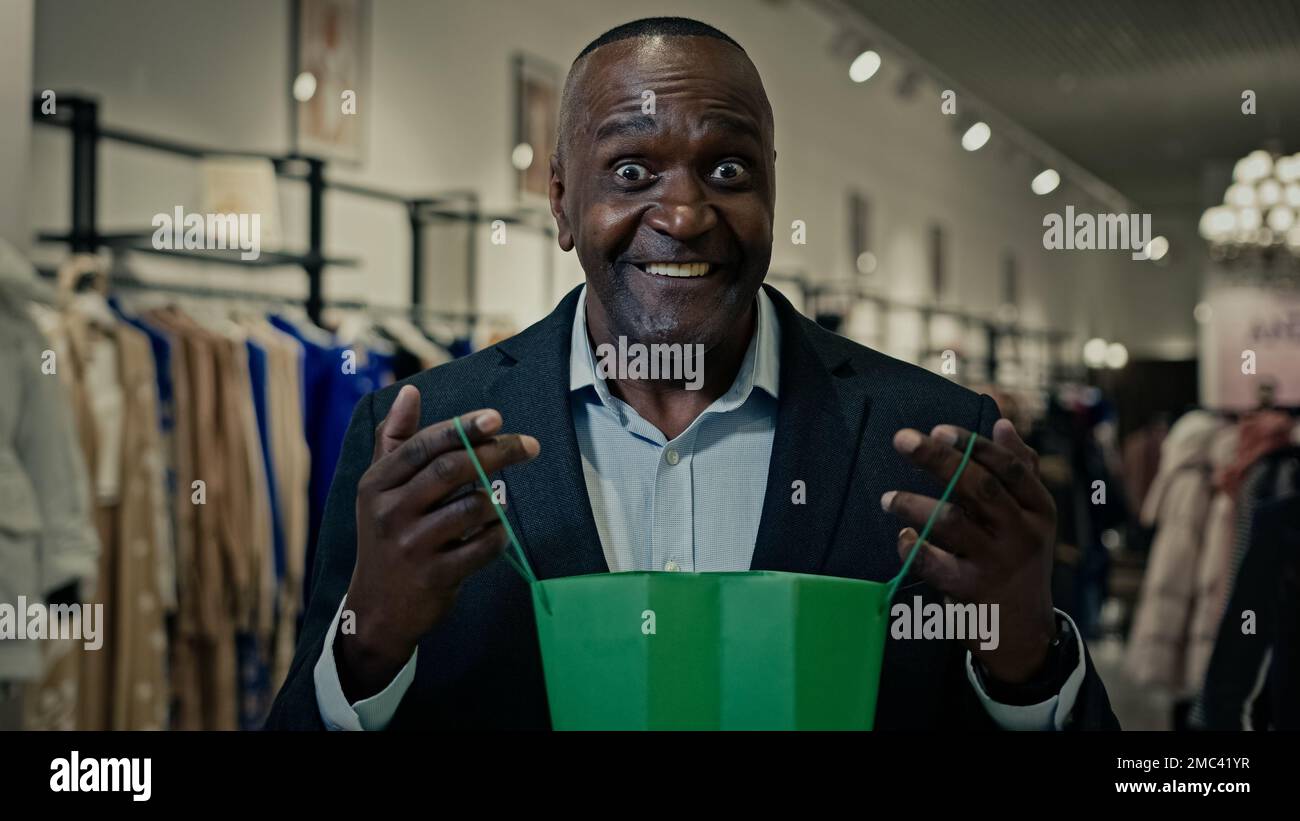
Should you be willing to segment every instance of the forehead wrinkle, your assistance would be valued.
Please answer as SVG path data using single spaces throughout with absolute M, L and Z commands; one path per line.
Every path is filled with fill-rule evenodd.
M 745 127 L 761 133 L 762 117 L 735 98 L 692 95 L 688 103 L 692 116 L 702 124 Z M 667 99 L 670 103 L 676 95 L 666 94 L 661 97 L 656 95 L 656 114 L 643 114 L 641 98 L 627 98 L 618 102 L 612 102 L 608 111 L 598 120 L 593 116 L 594 133 L 598 134 L 610 124 L 621 122 L 644 125 L 660 120 L 676 118 L 683 108 L 673 105 L 667 105 L 659 112 L 658 99 Z M 593 106 L 593 114 L 599 115 L 598 107 Z
M 690 96 L 686 109 L 673 105 L 674 93 L 656 94 L 656 115 L 643 115 L 641 97 L 628 95 L 611 101 L 609 112 L 601 112 L 598 106 L 591 106 L 590 115 L 578 128 L 594 148 L 611 139 L 628 136 L 648 137 L 670 132 L 680 127 L 693 137 L 730 134 L 754 139 L 760 146 L 771 140 L 764 128 L 764 117 L 737 95 Z
M 591 111 L 598 113 L 607 106 L 611 112 L 621 109 L 640 109 L 643 102 L 642 93 L 648 90 L 655 94 L 657 109 L 660 101 L 669 100 L 683 94 L 711 106 L 727 109 L 739 109 L 759 123 L 763 120 L 763 96 L 761 84 L 757 93 L 748 85 L 728 78 L 702 74 L 693 66 L 687 70 L 669 72 L 661 71 L 633 77 L 623 82 L 601 84 L 589 97 Z

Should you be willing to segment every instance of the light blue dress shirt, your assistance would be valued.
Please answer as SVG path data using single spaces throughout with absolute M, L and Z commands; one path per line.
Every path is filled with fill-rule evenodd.
M 759 290 L 755 331 L 733 384 L 672 441 L 621 399 L 612 396 L 604 379 L 599 378 L 587 331 L 584 288 L 579 298 L 571 339 L 570 402 L 586 486 L 606 561 L 612 572 L 639 570 L 698 572 L 743 571 L 750 568 L 760 522 L 775 431 L 780 359 L 780 330 L 770 298 Z
M 651 570 L 691 572 L 747 571 L 750 567 L 761 517 L 777 417 L 781 329 L 770 297 L 760 288 L 755 332 L 732 386 L 679 435 L 670 441 L 626 403 L 611 395 L 597 368 L 587 333 L 584 287 L 580 295 L 571 332 L 570 403 L 587 491 L 607 564 L 612 572 Z M 326 727 L 332 730 L 383 730 L 391 720 L 414 677 L 418 650 L 383 692 L 351 704 L 342 692 L 333 651 L 339 615 L 335 615 L 314 673 L 318 706 Z M 1042 730 L 1061 729 L 1070 712 L 1085 674 L 1083 644 L 1079 638 L 1080 663 L 1058 695 L 1036 706 L 1011 706 L 992 701 L 979 684 L 967 653 L 967 678 L 990 716 L 1005 729 Z

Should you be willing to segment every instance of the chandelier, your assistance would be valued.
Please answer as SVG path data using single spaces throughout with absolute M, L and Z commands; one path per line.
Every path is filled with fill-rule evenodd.
M 1206 209 L 1199 222 L 1199 234 L 1211 244 L 1211 254 L 1217 259 L 1232 259 L 1246 252 L 1278 253 L 1284 249 L 1300 258 L 1300 153 L 1278 156 L 1260 148 L 1235 163 L 1232 183 L 1225 192 L 1223 203 Z

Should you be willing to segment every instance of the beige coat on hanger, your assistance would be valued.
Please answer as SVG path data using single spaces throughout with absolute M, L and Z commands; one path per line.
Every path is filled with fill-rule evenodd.
M 168 717 L 167 644 L 158 570 L 160 545 L 155 514 L 159 485 L 155 469 L 160 464 L 157 395 L 152 348 L 145 334 L 112 318 L 106 306 L 73 294 L 78 283 L 89 273 L 102 290 L 104 277 L 93 257 L 73 257 L 59 273 L 61 311 L 56 316 L 63 373 L 72 383 L 80 437 L 96 488 L 94 516 L 102 547 L 97 590 L 83 595 L 90 602 L 104 604 L 104 647 L 69 654 L 78 660 L 77 729 L 165 729 Z M 50 671 L 35 697 L 28 699 L 28 725 L 36 728 L 66 724 L 65 703 L 70 689 L 71 666 L 65 663 Z M 120 393 L 120 401 L 94 409 L 95 393 L 109 393 L 109 385 Z

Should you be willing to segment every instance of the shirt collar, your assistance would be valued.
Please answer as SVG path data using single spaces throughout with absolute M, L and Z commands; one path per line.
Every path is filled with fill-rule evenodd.
M 754 387 L 761 388 L 774 398 L 778 397 L 780 353 L 780 329 L 773 304 L 764 289 L 760 288 L 756 297 L 758 310 L 755 330 L 737 376 L 730 389 L 715 404 L 718 411 L 740 406 L 747 400 Z M 570 358 L 570 392 L 593 386 L 602 402 L 608 406 L 611 398 L 605 380 L 596 374 L 594 355 L 588 338 L 585 312 L 586 284 L 579 294 L 571 335 Z

